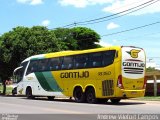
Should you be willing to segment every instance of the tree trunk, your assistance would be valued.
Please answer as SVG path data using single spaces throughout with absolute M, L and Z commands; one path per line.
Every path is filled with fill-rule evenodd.
M 157 94 L 157 77 L 158 76 L 154 75 L 154 95 L 156 98 Z
M 2 80 L 3 87 L 3 91 L 2 95 L 6 95 L 6 82 L 5 84 L 6 80 Z

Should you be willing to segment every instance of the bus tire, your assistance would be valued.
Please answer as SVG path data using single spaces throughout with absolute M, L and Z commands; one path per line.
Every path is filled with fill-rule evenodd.
M 110 101 L 114 104 L 118 104 L 119 103 L 121 99 L 110 99 Z
M 47 96 L 48 100 L 54 100 L 55 96 L 48 96 L 48 98 Z
M 31 87 L 27 87 L 26 91 L 26 95 L 28 99 L 33 99 L 35 97 L 32 95 L 32 91 Z
M 95 95 L 95 90 L 93 88 L 89 88 L 88 90 L 87 88 L 86 94 L 86 98 L 87 102 L 93 104 L 97 103 L 97 99 Z
M 12 94 L 14 97 L 17 93 L 17 87 L 16 87 L 12 89 Z
M 75 99 L 76 102 L 80 103 L 85 102 L 85 94 L 83 92 L 81 87 L 76 87 L 78 88 L 75 88 L 73 95 Z

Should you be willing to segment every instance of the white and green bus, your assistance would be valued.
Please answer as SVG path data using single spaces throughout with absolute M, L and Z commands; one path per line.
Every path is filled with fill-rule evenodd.
M 145 92 L 145 68 L 146 62 L 145 53 L 143 49 L 138 47 L 124 46 L 113 46 L 109 47 L 101 48 L 87 50 L 77 51 L 68 51 L 51 53 L 39 55 L 32 56 L 24 60 L 19 67 L 14 70 L 15 81 L 17 82 L 16 92 L 20 95 L 25 95 L 29 98 L 36 96 L 46 96 L 50 99 L 58 96 L 59 97 L 66 96 L 70 97 L 74 97 L 77 102 L 82 102 L 95 103 L 99 100 L 107 101 L 109 99 L 114 103 L 118 103 L 121 99 L 128 98 L 140 97 L 144 96 Z

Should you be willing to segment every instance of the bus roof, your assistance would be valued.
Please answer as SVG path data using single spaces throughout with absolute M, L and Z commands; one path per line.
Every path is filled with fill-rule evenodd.
M 62 56 L 72 55 L 79 54 L 87 53 L 91 52 L 95 52 L 107 50 L 114 50 L 112 49 L 117 50 L 121 48 L 121 46 L 111 46 L 109 47 L 100 48 L 92 49 L 84 50 L 70 51 L 64 51 L 52 53 L 45 54 L 45 58 L 49 58 L 59 56 L 59 57 Z
M 23 61 L 22 62 L 22 63 L 28 61 L 30 61 L 32 59 L 43 59 L 45 54 L 41 54 L 39 55 L 34 55 L 27 58 Z
M 138 48 L 140 47 L 128 46 L 111 46 L 107 47 L 99 48 L 84 50 L 70 51 L 64 51 L 49 53 L 37 55 L 32 56 L 25 59 L 22 63 L 26 61 L 28 61 L 36 59 L 41 59 L 48 58 L 57 57 L 70 55 L 79 54 L 87 53 L 91 52 L 95 52 L 107 50 L 119 50 L 123 47 L 131 47 Z

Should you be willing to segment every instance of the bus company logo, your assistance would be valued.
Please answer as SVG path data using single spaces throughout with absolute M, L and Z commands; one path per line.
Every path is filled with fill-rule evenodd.
M 132 49 L 131 51 L 127 51 L 128 55 L 129 53 L 131 57 L 134 58 L 138 58 L 138 53 L 141 51 L 139 50 Z

